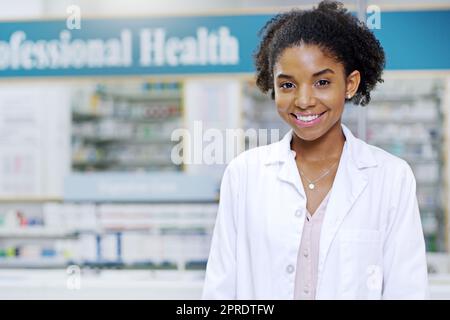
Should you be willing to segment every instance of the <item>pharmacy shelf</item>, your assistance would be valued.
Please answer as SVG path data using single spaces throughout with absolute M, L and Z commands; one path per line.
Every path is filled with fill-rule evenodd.
M 437 122 L 441 120 L 437 119 L 407 119 L 409 118 L 393 119 L 382 118 L 378 119 L 370 118 L 367 121 L 368 125 L 373 124 L 385 124 L 395 122 L 399 124 L 400 125 L 423 124 L 427 125 L 431 124 L 435 124 Z M 359 119 L 349 118 L 345 118 L 345 122 L 352 123 L 357 123 Z
M 111 144 L 115 143 L 138 144 L 172 144 L 179 143 L 179 141 L 173 141 L 169 139 L 148 139 L 120 138 L 110 137 L 90 136 L 76 135 L 76 137 L 84 140 L 84 142 L 92 144 Z
M 413 103 L 419 100 L 438 100 L 441 98 L 434 93 L 426 94 L 421 94 L 401 95 L 397 95 L 387 92 L 382 95 L 375 92 L 372 95 L 372 100 L 371 104 L 375 105 L 381 103 L 390 103 L 394 104 L 401 103 Z
M 436 141 L 408 140 L 409 141 L 397 139 L 396 140 L 392 139 L 393 140 L 377 139 L 368 139 L 368 143 L 378 145 L 393 145 L 397 144 L 408 145 L 421 145 L 428 144 L 434 146 L 438 146 L 442 143 L 440 141 Z
M 189 260 L 179 259 L 184 262 L 176 261 L 162 261 L 164 262 L 146 261 L 128 263 L 121 260 L 116 261 L 112 260 L 108 260 L 78 261 L 73 259 L 51 258 L 31 258 L 0 257 L 0 269 L 31 269 L 35 270 L 50 269 L 60 269 L 65 268 L 71 265 L 76 265 L 82 268 L 105 270 L 115 269 L 116 270 L 146 270 L 151 271 L 174 270 L 181 272 L 185 270 L 206 270 L 207 260 Z
M 176 90 L 169 92 L 162 92 L 156 93 L 154 90 L 150 93 L 123 93 L 103 92 L 100 94 L 102 98 L 111 98 L 115 100 L 138 101 L 140 102 L 145 101 L 177 101 L 182 99 L 182 94 L 180 90 Z M 170 91 L 165 89 L 162 91 Z
M 7 197 L 0 197 L 0 204 L 5 203 L 36 203 L 38 204 L 50 202 L 61 202 L 64 200 L 60 197 L 38 197 L 40 196 L 32 197 L 27 197 L 13 196 L 9 196 Z
M 118 115 L 110 114 L 96 114 L 77 112 L 72 112 L 72 121 L 77 122 L 84 122 L 104 120 L 112 120 L 120 122 L 127 122 L 151 124 L 154 123 L 159 123 L 162 121 L 176 121 L 180 120 L 179 115 L 175 116 L 166 116 L 156 117 L 142 116 L 144 117 L 126 116 L 128 117 Z
M 76 237 L 76 232 L 72 231 L 68 231 L 63 229 L 53 229 L 46 227 L 27 227 L 25 228 L 7 228 L 0 229 L 0 239 L 5 238 L 30 238 L 34 239 L 39 238 L 45 239 L 70 238 Z
M 78 166 L 113 166 L 111 165 L 118 166 L 132 166 L 130 167 L 139 166 L 165 166 L 165 165 L 174 167 L 173 163 L 169 161 L 155 160 L 157 159 L 137 160 L 129 161 L 118 159 L 110 160 L 88 161 L 73 161 L 73 165 Z
M 72 161 L 72 166 L 77 167 L 88 167 L 105 168 L 109 167 L 113 165 L 117 165 L 119 161 L 115 160 L 109 160 L 89 161 L 83 161 L 75 160 L 77 161 Z
M 102 115 L 91 113 L 86 113 L 73 111 L 72 114 L 72 121 L 76 122 L 80 122 L 91 121 L 97 120 L 102 118 Z
M 18 258 L 6 257 L 8 258 L 0 258 L 0 269 L 59 269 L 64 268 L 68 265 L 68 261 L 66 259 L 52 258 L 32 259 Z
M 155 171 L 163 169 L 174 171 L 181 171 L 184 166 L 176 165 L 170 161 L 170 151 L 178 141 L 172 141 L 169 136 L 173 129 L 180 127 L 183 119 L 183 92 L 181 83 L 147 83 L 143 81 L 133 84 L 129 83 L 117 84 L 97 84 L 94 90 L 86 90 L 81 95 L 87 99 L 78 99 L 74 97 L 72 113 L 72 154 L 76 156 L 72 160 L 72 168 L 77 172 L 92 171 L 112 171 L 127 172 L 134 169 L 141 171 Z M 150 153 L 149 155 L 167 155 L 162 159 L 151 159 L 136 158 L 137 153 L 132 150 L 143 147 L 138 154 Z M 106 157 L 110 151 L 114 151 L 115 157 Z M 129 156 L 133 159 L 128 160 Z
M 168 219 L 155 219 L 150 223 L 139 223 L 139 230 L 151 230 L 155 227 L 159 228 L 166 227 L 189 228 L 209 228 L 213 226 L 215 222 L 215 218 L 172 218 Z M 111 230 L 111 229 L 118 230 L 128 230 L 123 227 L 125 225 L 123 221 L 116 222 L 117 225 L 112 225 L 115 223 L 106 219 L 103 223 L 104 229 Z M 138 226 L 133 224 L 134 229 Z

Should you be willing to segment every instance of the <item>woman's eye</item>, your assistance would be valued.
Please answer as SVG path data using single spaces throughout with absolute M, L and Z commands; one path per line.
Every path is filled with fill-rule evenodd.
M 317 81 L 316 84 L 318 86 L 322 86 L 320 87 L 325 86 L 331 83 L 327 80 L 322 80 L 324 79 Z
M 282 83 L 280 87 L 284 89 L 290 89 L 294 87 L 295 86 L 291 83 Z

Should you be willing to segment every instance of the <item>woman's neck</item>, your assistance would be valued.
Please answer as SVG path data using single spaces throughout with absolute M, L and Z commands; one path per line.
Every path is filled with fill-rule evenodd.
M 308 162 L 320 162 L 326 160 L 340 158 L 345 140 L 345 136 L 342 130 L 340 121 L 338 121 L 329 131 L 319 138 L 313 141 L 301 140 L 293 131 L 293 137 L 291 143 L 291 149 L 295 151 L 297 159 Z

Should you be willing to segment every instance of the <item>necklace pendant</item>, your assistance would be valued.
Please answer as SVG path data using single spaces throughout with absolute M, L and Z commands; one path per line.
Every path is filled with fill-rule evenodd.
M 315 187 L 316 186 L 312 183 L 311 183 L 308 185 L 309 189 L 313 190 Z

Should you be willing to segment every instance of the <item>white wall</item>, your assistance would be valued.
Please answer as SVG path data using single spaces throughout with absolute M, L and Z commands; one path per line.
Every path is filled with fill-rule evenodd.
M 43 2 L 40 0 L 32 0 L 34 1 L 26 0 L 16 0 L 12 1 L 4 0 L 0 0 L 0 19 L 6 19 L 17 18 L 17 19 L 33 17 L 40 17 L 43 13 Z
M 0 19 L 31 18 L 38 18 L 44 16 L 65 16 L 67 7 L 71 5 L 77 5 L 82 9 L 82 14 L 97 16 L 104 15 L 163 14 L 205 12 L 212 10 L 226 9 L 253 8 L 277 8 L 285 6 L 293 6 L 317 4 L 320 0 L 213 0 L 195 0 L 191 1 L 179 0 L 66 0 L 0 0 Z M 367 4 L 413 6 L 417 5 L 436 6 L 448 5 L 450 8 L 450 0 L 339 0 L 345 4 L 354 6 L 360 1 L 365 1 Z

